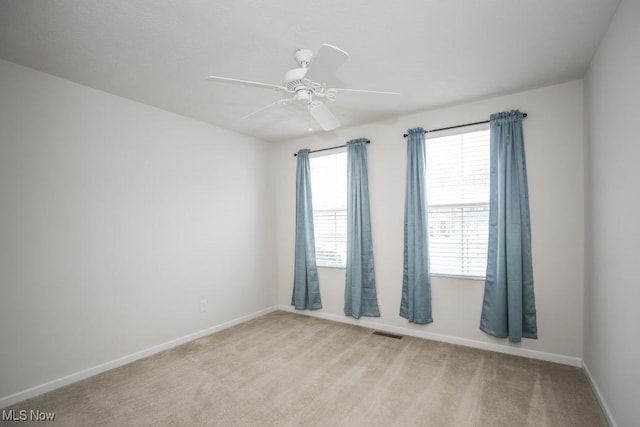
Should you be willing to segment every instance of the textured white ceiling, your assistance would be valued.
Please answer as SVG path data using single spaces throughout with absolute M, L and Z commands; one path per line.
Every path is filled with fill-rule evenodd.
M 234 1 L 180 0 L 0 0 L 0 58 L 4 59 L 98 89 L 274 142 L 308 133 L 308 127 L 318 128 L 300 105 L 274 109 L 239 123 L 238 118 L 283 96 L 274 91 L 205 81 L 205 77 L 212 74 L 281 85 L 284 72 L 296 66 L 292 53 L 299 48 L 316 49 L 325 42 L 349 51 L 351 57 L 328 85 L 336 87 L 397 91 L 402 94 L 393 106 L 380 101 L 375 97 L 344 94 L 331 108 L 344 126 L 471 100 L 581 78 L 620 0 L 455 0 L 368 1 L 364 0 L 238 0 Z

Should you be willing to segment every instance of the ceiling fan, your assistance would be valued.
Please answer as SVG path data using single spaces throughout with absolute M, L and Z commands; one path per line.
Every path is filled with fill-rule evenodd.
M 245 120 L 272 107 L 287 105 L 294 102 L 305 105 L 311 115 L 324 131 L 330 131 L 340 126 L 339 122 L 322 100 L 322 99 L 333 102 L 337 100 L 339 92 L 347 92 L 364 93 L 396 96 L 400 93 L 393 92 L 337 88 L 327 88 L 326 81 L 332 77 L 336 71 L 350 56 L 347 52 L 329 44 L 323 44 L 315 56 L 309 49 L 298 49 L 294 55 L 295 59 L 299 66 L 286 72 L 284 76 L 284 83 L 280 85 L 271 84 L 218 76 L 207 76 L 208 80 L 223 82 L 275 90 L 287 93 L 290 97 L 278 100 L 240 118 L 239 120 Z

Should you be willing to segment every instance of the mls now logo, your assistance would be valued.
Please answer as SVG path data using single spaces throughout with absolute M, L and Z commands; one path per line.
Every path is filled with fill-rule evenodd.
M 2 410 L 2 421 L 40 421 L 44 422 L 49 421 L 54 421 L 55 417 L 55 412 L 46 412 L 38 410 Z

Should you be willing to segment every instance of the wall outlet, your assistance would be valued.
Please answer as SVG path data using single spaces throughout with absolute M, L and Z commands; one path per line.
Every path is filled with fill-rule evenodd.
M 207 311 L 207 301 L 206 299 L 202 299 L 200 302 L 200 312 L 204 312 L 203 313 Z

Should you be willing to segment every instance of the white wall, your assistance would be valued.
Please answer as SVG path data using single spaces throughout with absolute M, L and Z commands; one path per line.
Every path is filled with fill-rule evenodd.
M 278 300 L 281 305 L 290 305 L 293 275 L 295 212 L 295 159 L 292 154 L 301 148 L 314 149 L 342 144 L 351 138 L 366 137 L 372 141 L 368 147 L 371 207 L 377 285 L 381 315 L 379 319 L 365 319 L 384 325 L 434 333 L 482 343 L 497 344 L 566 356 L 562 361 L 579 364 L 582 356 L 584 269 L 584 173 L 582 80 L 568 83 L 433 111 L 401 117 L 396 120 L 375 123 L 279 143 L 274 158 L 275 185 L 277 205 Z M 435 128 L 488 119 L 490 113 L 518 108 L 530 116 L 524 120 L 525 142 L 529 176 L 535 288 L 538 316 L 539 340 L 527 340 L 515 345 L 489 336 L 478 330 L 484 282 L 433 277 L 432 284 L 434 323 L 424 326 L 410 324 L 398 315 L 402 287 L 403 221 L 406 151 L 403 135 L 410 127 Z M 324 307 L 321 313 L 343 317 L 344 269 L 319 268 L 320 288 Z
M 638 217 L 640 213 L 640 138 L 639 116 L 640 109 L 640 0 L 623 0 L 620 5 L 590 66 L 585 83 L 588 163 L 587 167 L 588 213 L 587 235 L 588 239 L 586 295 L 584 323 L 585 327 L 584 362 L 614 423 L 621 426 L 637 425 L 640 418 L 637 389 L 640 378 L 640 309 L 640 281 L 638 271 L 640 260 L 640 227 Z
M 46 382 L 272 306 L 276 302 L 272 191 L 269 166 L 271 150 L 270 144 L 5 62 L 0 63 L 0 398 Z M 200 299 L 208 299 L 208 311 L 199 313 Z

